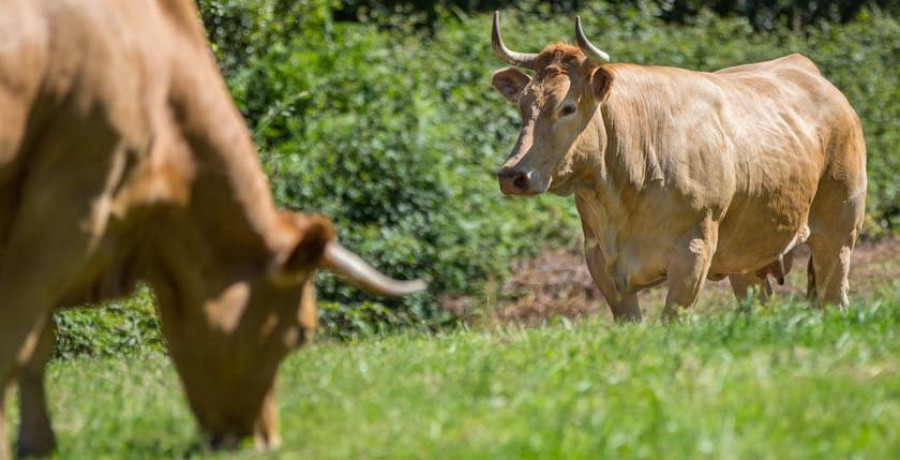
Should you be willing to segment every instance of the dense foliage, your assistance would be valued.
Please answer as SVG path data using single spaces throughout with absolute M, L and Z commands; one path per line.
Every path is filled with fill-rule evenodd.
M 490 73 L 503 65 L 491 54 L 489 16 L 482 14 L 468 16 L 462 8 L 438 9 L 429 31 L 416 28 L 421 18 L 414 14 L 367 15 L 362 21 L 335 22 L 337 3 L 332 0 L 203 0 L 199 1 L 216 56 L 233 95 L 253 133 L 279 205 L 307 212 L 321 212 L 335 219 L 342 242 L 396 277 L 422 276 L 432 283 L 431 294 L 391 303 L 364 297 L 326 275 L 319 280 L 325 326 L 340 335 L 403 324 L 432 328 L 451 320 L 439 307 L 435 293 L 475 293 L 489 281 L 505 277 L 510 259 L 530 253 L 554 241 L 570 244 L 578 242 L 578 221 L 570 200 L 550 196 L 528 201 L 501 197 L 493 176 L 518 134 L 518 114 L 490 86 Z M 818 62 L 824 74 L 845 92 L 863 120 L 869 152 L 868 235 L 877 235 L 900 226 L 900 182 L 894 178 L 900 164 L 900 22 L 874 9 L 858 9 L 848 24 L 821 22 L 796 33 L 788 24 L 762 34 L 745 15 L 720 16 L 700 9 L 682 24 L 668 21 L 658 8 L 667 2 L 628 2 L 619 6 L 596 2 L 580 10 L 588 34 L 618 61 L 670 65 L 709 70 L 801 52 Z M 534 52 L 553 40 L 573 40 L 573 15 L 535 1 L 505 13 L 505 40 L 514 48 Z
M 124 356 L 128 357 L 163 350 L 165 346 L 155 308 L 155 300 L 149 288 L 142 285 L 130 299 L 111 302 L 100 309 L 94 308 L 81 308 L 63 311 L 55 316 L 57 331 L 55 355 L 62 358 L 72 358 L 85 355 L 94 356 Z
M 723 17 L 741 17 L 758 30 L 771 31 L 780 27 L 788 27 L 795 31 L 800 31 L 809 26 L 829 22 L 845 23 L 855 19 L 864 8 L 893 13 L 900 12 L 900 1 L 893 0 L 711 0 L 624 0 L 616 3 L 619 11 L 630 9 L 638 9 L 644 14 L 677 24 L 690 24 L 703 14 L 714 13 Z M 428 26 L 439 18 L 441 9 L 451 9 L 471 13 L 516 7 L 525 11 L 537 11 L 536 5 L 555 13 L 564 14 L 580 11 L 596 3 L 584 0 L 548 0 L 541 2 L 524 2 L 513 0 L 344 0 L 335 17 L 347 20 L 355 20 L 362 18 L 414 13 L 422 26 Z

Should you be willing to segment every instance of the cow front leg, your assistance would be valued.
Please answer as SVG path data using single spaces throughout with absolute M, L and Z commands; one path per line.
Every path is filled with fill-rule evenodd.
M 662 317 L 664 321 L 669 322 L 675 319 L 681 309 L 690 309 L 695 304 L 708 273 L 713 255 L 717 244 L 717 231 L 707 224 L 705 231 L 689 239 L 679 247 L 676 248 L 670 256 L 667 267 L 668 291 Z
M 45 316 L 40 309 L 22 308 L 17 308 L 18 303 L 0 305 L 0 310 L 3 314 L 0 320 L 0 460 L 9 460 L 10 454 L 8 436 L 6 428 L 8 394 L 12 384 L 18 373 L 31 358 L 38 346 L 44 327 Z
M 46 407 L 42 387 L 44 365 L 52 351 L 54 329 L 47 330 L 47 324 L 63 293 L 84 266 L 83 257 L 87 252 L 86 235 L 70 230 L 80 227 L 65 218 L 72 208 L 61 206 L 59 210 L 48 211 L 37 198 L 55 198 L 51 188 L 47 187 L 47 195 L 30 190 L 22 195 L 33 199 L 23 199 L 21 215 L 7 242 L 0 260 L 0 362 L 0 388 L 6 391 L 17 378 L 22 384 L 22 435 L 23 446 L 42 447 L 46 445 L 46 432 L 23 432 L 44 423 L 39 419 L 47 416 Z M 0 436 L 0 460 L 9 458 L 8 438 Z M 50 199 L 48 203 L 66 203 L 63 199 Z M 49 421 L 45 422 L 43 431 L 49 431 Z M 34 411 L 35 403 L 44 407 Z M 0 423 L 4 422 L 4 414 L 0 414 Z M 39 437 L 45 440 L 38 442 Z
M 642 317 L 636 293 L 619 293 L 606 268 L 606 264 L 602 252 L 594 240 L 585 240 L 585 258 L 591 277 L 609 306 L 616 322 L 640 322 Z
M 20 423 L 17 447 L 17 457 L 49 457 L 56 448 L 56 440 L 51 426 L 45 391 L 45 366 L 52 356 L 55 338 L 55 324 L 52 319 L 48 318 L 30 360 L 26 362 L 18 377 L 18 384 L 20 396 Z

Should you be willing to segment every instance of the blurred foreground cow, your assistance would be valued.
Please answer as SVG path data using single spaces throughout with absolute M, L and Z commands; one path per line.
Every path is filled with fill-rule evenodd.
M 0 272 L 0 383 L 4 394 L 17 376 L 21 394 L 20 454 L 46 455 L 54 445 L 43 389 L 43 368 L 52 350 L 51 313 L 59 307 L 103 300 L 130 293 L 139 279 L 148 281 L 157 295 L 165 338 L 194 415 L 215 446 L 253 435 L 260 446 L 277 444 L 277 413 L 273 390 L 278 363 L 297 345 L 309 339 L 315 325 L 314 270 L 328 268 L 370 292 L 395 296 L 423 289 L 423 282 L 397 282 L 383 277 L 334 242 L 334 232 L 328 219 L 276 210 L 245 124 L 231 101 L 210 54 L 195 5 L 189 0 L 9 0 L 0 4 Z M 9 457 L 4 426 L 6 406 L 0 406 L 0 459 Z
M 797 54 L 767 62 L 727 68 L 711 74 L 674 68 L 608 63 L 610 57 L 587 40 L 576 18 L 577 47 L 552 43 L 539 54 L 512 52 L 503 45 L 495 12 L 492 38 L 494 51 L 502 61 L 536 72 L 533 78 L 510 67 L 493 74 L 493 86 L 510 101 L 517 102 L 523 122 L 520 136 L 498 178 L 504 194 L 531 195 L 547 192 L 563 195 L 574 194 L 585 237 L 585 253 L 589 271 L 617 320 L 641 318 L 636 292 L 667 280 L 669 288 L 664 313 L 667 319 L 695 303 L 705 279 L 729 277 L 736 295 L 742 299 L 753 286 L 764 295 L 771 290 L 766 274 L 784 275 L 786 261 L 795 245 L 805 242 L 811 249 L 808 296 L 818 303 L 847 304 L 849 261 L 863 219 L 866 185 L 864 137 L 858 117 L 842 93 L 828 82 L 809 59 Z

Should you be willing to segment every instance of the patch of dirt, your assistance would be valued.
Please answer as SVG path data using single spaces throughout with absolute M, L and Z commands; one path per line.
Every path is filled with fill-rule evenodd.
M 486 322 L 496 324 L 517 324 L 527 326 L 539 325 L 560 317 L 574 319 L 590 315 L 599 314 L 612 318 L 609 309 L 589 275 L 581 250 L 565 249 L 547 249 L 536 258 L 515 262 L 511 268 L 514 275 L 511 280 L 501 285 L 487 286 L 485 298 L 479 300 L 468 298 L 445 299 L 444 307 L 475 322 Z M 851 299 L 900 285 L 900 237 L 858 242 L 853 254 L 851 269 Z M 806 298 L 806 268 L 809 256 L 808 247 L 800 246 L 795 254 L 793 267 L 783 287 L 773 283 L 777 295 Z M 697 305 L 697 310 L 719 308 L 734 302 L 728 279 L 716 282 L 707 281 Z M 642 291 L 638 298 L 647 318 L 655 318 L 664 302 L 665 285 Z

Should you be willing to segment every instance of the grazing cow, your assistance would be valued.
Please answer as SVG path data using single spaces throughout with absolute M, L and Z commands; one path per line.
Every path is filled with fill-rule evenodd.
M 664 319 L 694 304 L 705 280 L 729 277 L 738 298 L 746 295 L 750 286 L 766 292 L 769 274 L 783 278 L 793 247 L 804 242 L 810 247 L 809 294 L 818 304 L 847 304 L 850 255 L 863 220 L 866 191 L 865 148 L 860 120 L 842 93 L 827 81 L 809 59 L 797 54 L 766 62 L 737 66 L 710 73 L 668 67 L 610 64 L 608 55 L 589 42 L 576 18 L 577 47 L 556 42 L 537 54 L 509 51 L 500 37 L 499 15 L 495 12 L 492 39 L 494 51 L 504 62 L 534 71 L 533 77 L 509 67 L 493 73 L 493 87 L 519 108 L 523 123 L 517 142 L 498 175 L 503 194 L 532 195 L 549 192 L 564 196 L 574 194 L 584 232 L 586 261 L 591 275 L 618 321 L 641 319 L 636 292 L 668 280 Z
M 399 282 L 383 277 L 334 241 L 334 232 L 328 219 L 277 210 L 243 119 L 232 102 L 209 51 L 196 7 L 191 0 L 6 0 L 0 6 L 0 328 L 0 383 L 4 396 L 16 378 L 21 392 L 21 424 L 17 451 L 23 455 L 47 455 L 55 445 L 44 394 L 43 367 L 51 353 L 53 337 L 51 314 L 59 307 L 103 300 L 130 293 L 139 279 L 148 282 L 157 296 L 163 332 L 193 414 L 214 445 L 230 444 L 251 434 L 263 448 L 277 443 L 277 412 L 273 388 L 278 365 L 291 349 L 309 339 L 315 325 L 314 273 L 317 268 L 331 269 L 362 288 L 378 294 L 403 295 L 425 288 L 421 281 Z M 9 456 L 5 427 L 6 403 L 0 404 L 0 460 Z

